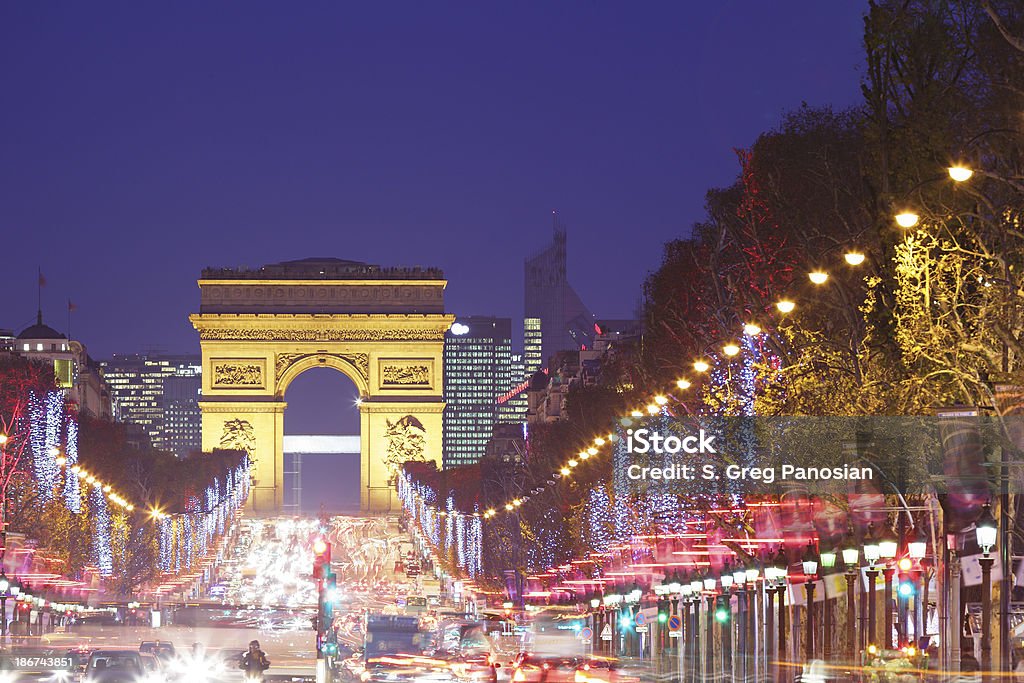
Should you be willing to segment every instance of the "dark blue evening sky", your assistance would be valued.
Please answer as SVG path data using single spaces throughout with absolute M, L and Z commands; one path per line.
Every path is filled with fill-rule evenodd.
M 663 241 L 683 235 L 701 215 L 705 189 L 730 182 L 737 170 L 733 147 L 744 146 L 802 101 L 844 107 L 858 102 L 862 2 L 854 0 L 818 0 L 675 2 L 506 3 L 335 2 L 3 3 L 0 12 L 0 226 L 2 238 L 0 327 L 20 329 L 35 318 L 37 264 L 47 276 L 43 311 L 53 327 L 66 328 L 66 298 L 78 304 L 72 329 L 96 357 L 150 347 L 198 352 L 197 339 L 186 318 L 199 305 L 195 279 L 205 265 L 250 265 L 320 255 L 397 265 L 437 265 L 449 276 L 448 307 L 454 313 L 522 316 L 522 258 L 546 245 L 555 207 L 569 229 L 570 276 L 587 305 L 600 316 L 621 317 L 633 312 L 645 274 L 657 266 Z

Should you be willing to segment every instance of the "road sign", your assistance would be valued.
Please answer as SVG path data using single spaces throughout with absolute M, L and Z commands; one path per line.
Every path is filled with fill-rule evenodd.
M 605 641 L 612 641 L 612 633 L 610 624 L 605 624 L 605 625 L 601 632 L 601 639 Z
M 648 626 L 637 626 L 635 630 L 636 630 L 637 633 L 644 634 L 648 633 Z
M 643 612 L 638 612 L 635 617 L 635 623 L 637 627 L 643 627 L 648 622 L 646 617 Z
M 584 640 L 589 642 L 593 635 L 593 630 L 589 627 L 584 627 L 580 632 L 580 638 Z
M 668 634 L 670 638 L 680 638 L 681 636 L 681 631 L 675 630 L 673 631 L 669 631 L 669 634 Z
M 681 629 L 681 621 L 680 616 L 674 615 L 668 618 L 668 627 L 671 631 L 676 632 Z

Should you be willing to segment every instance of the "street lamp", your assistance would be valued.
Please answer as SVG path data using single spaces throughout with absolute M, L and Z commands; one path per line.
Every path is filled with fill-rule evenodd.
M 0 569 L 0 646 L 5 639 L 6 641 L 7 628 L 6 605 L 7 599 L 10 595 L 9 591 L 11 587 L 11 583 L 2 569 Z
M 805 577 L 805 585 L 807 600 L 806 637 L 806 655 L 808 659 L 815 659 L 814 644 L 814 601 L 815 581 L 818 568 L 818 558 L 813 541 L 809 541 L 805 549 L 802 561 L 802 566 Z
M 842 549 L 842 556 L 845 567 L 845 573 L 847 584 L 847 654 L 849 661 L 853 663 L 856 652 L 856 619 L 855 588 L 860 554 L 855 544 L 851 532 L 848 544 Z
M 866 646 L 873 646 L 877 635 L 876 620 L 876 583 L 879 572 L 876 564 L 880 557 L 880 550 L 878 541 L 876 537 L 873 523 L 869 523 L 863 549 L 865 561 L 869 564 L 866 573 L 868 580 L 868 631 L 864 638 Z
M 883 645 L 885 649 L 892 648 L 893 619 L 893 579 L 896 569 L 893 561 L 898 553 L 899 540 L 888 526 L 879 542 L 879 551 L 880 557 L 885 563 L 883 568 L 884 584 L 884 590 L 883 603 L 885 611 Z
M 997 541 L 998 524 L 992 514 L 990 504 L 985 504 L 980 517 L 976 522 L 976 540 L 982 551 L 982 556 L 979 560 L 982 573 L 982 613 L 981 636 L 981 668 L 986 680 L 991 669 L 991 614 L 992 606 L 991 583 L 991 570 L 995 559 L 990 554 Z
M 827 583 L 823 583 L 823 656 L 826 661 L 831 661 L 832 651 L 832 610 L 829 596 Z M 823 576 L 831 573 L 831 571 L 835 566 L 838 554 L 834 548 L 820 552 L 820 559 Z

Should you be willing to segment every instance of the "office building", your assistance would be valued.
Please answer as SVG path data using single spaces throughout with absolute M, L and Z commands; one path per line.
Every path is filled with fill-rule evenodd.
M 511 364 L 511 320 L 507 318 L 479 317 L 458 318 L 445 335 L 444 348 L 444 396 L 446 404 L 443 416 L 443 464 L 445 468 L 476 463 L 483 456 L 498 418 L 498 398 L 508 392 L 512 383 Z
M 539 320 L 539 333 L 541 340 L 540 367 L 545 367 L 555 353 L 567 350 L 577 350 L 591 346 L 595 320 L 567 280 L 566 230 L 555 217 L 553 242 L 543 250 L 525 261 L 525 318 Z M 528 374 L 531 367 L 531 357 L 527 356 L 526 362 Z
M 197 383 L 201 375 L 201 359 L 197 356 L 182 356 L 151 354 L 128 355 L 115 355 L 112 359 L 101 362 L 101 368 L 114 400 L 116 419 L 143 427 L 154 448 L 177 452 L 175 448 L 192 443 L 193 435 L 200 428 L 199 411 L 192 412 L 180 398 L 173 408 L 173 424 L 167 422 L 165 395 L 165 380 L 172 377 L 192 378 Z M 187 382 L 173 388 L 174 396 L 180 397 L 188 394 Z
M 164 380 L 164 447 L 180 457 L 185 457 L 192 453 L 202 451 L 201 426 L 201 415 L 199 405 L 201 393 L 201 374 L 195 374 L 167 376 Z

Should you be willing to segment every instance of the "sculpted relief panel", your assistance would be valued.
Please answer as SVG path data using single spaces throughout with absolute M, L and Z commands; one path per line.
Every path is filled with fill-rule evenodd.
M 433 372 L 433 359 L 397 360 L 381 359 L 379 367 L 380 388 L 428 388 L 432 386 Z
M 219 387 L 261 388 L 265 385 L 264 372 L 264 364 L 262 360 L 212 360 L 212 386 Z

